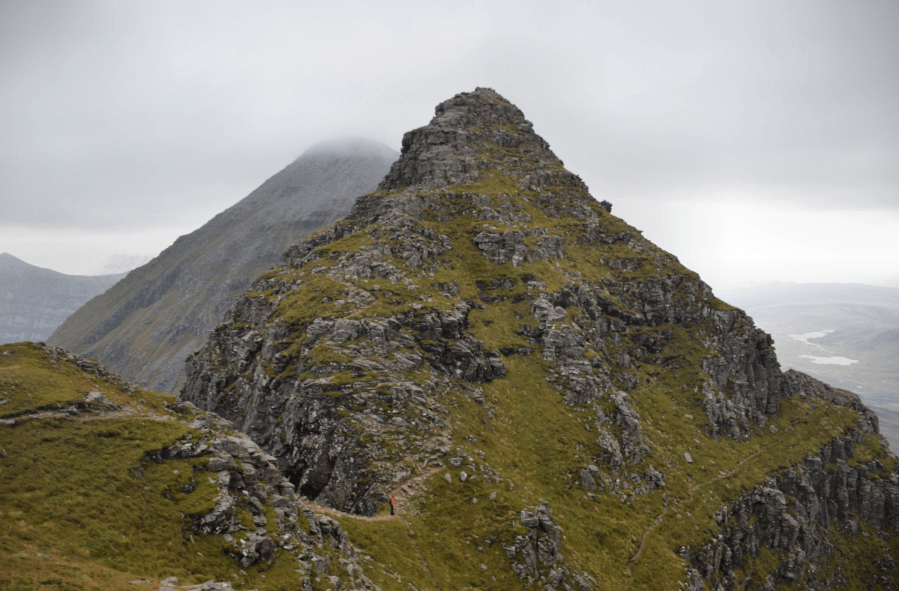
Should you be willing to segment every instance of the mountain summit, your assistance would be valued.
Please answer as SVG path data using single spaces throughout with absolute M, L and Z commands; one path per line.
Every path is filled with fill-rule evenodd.
M 614 215 L 608 202 L 597 203 L 579 177 L 566 170 L 518 109 L 491 89 L 480 88 L 440 103 L 430 124 L 404 135 L 401 154 L 375 192 L 359 198 L 347 217 L 290 247 L 280 265 L 257 279 L 189 362 L 182 398 L 228 418 L 275 458 L 281 471 L 302 495 L 333 509 L 356 544 L 385 568 L 371 579 L 384 588 L 522 588 L 537 584 L 540 589 L 768 589 L 788 584 L 819 589 L 837 589 L 850 582 L 896 589 L 899 518 L 899 482 L 895 457 L 884 448 L 875 416 L 850 392 L 832 389 L 799 372 L 781 372 L 770 338 L 741 311 L 720 301 L 699 277 Z M 398 516 L 385 515 L 390 497 L 398 501 Z
M 223 313 L 257 276 L 277 262 L 282 252 L 301 238 L 347 214 L 356 196 L 373 190 L 398 154 L 383 144 L 362 138 L 346 138 L 317 144 L 238 203 L 224 211 L 192 233 L 181 237 L 152 261 L 136 269 L 106 293 L 94 299 L 77 311 L 50 337 L 49 342 L 95 358 L 128 379 L 160 391 L 176 391 L 183 382 L 184 359 L 201 347 L 209 331 L 220 321 Z
M 458 96 L 439 105 L 430 124 L 405 134 L 402 143 L 402 155 L 379 186 L 379 190 L 390 191 L 405 187 L 414 187 L 425 190 L 448 185 L 471 182 L 481 177 L 479 172 L 498 164 L 494 158 L 484 158 L 486 152 L 493 148 L 514 149 L 529 157 L 530 162 L 519 163 L 527 167 L 531 164 L 539 170 L 549 167 L 561 167 L 562 163 L 549 149 L 549 145 L 533 131 L 533 125 L 525 119 L 521 111 L 492 90 L 479 88 L 474 94 Z M 502 166 L 510 172 L 523 166 L 512 167 Z

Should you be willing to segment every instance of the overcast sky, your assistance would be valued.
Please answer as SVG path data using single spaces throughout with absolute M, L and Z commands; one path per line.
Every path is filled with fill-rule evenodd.
M 595 197 L 613 202 L 615 212 L 702 275 L 714 288 L 776 280 L 851 281 L 899 285 L 899 2 L 892 0 L 577 2 L 379 2 L 73 1 L 1 0 L 0 11 L 0 249 L 34 264 L 69 273 L 92 273 L 111 254 L 154 254 L 239 200 L 317 141 L 349 134 L 371 137 L 399 150 L 402 133 L 429 122 L 435 105 L 459 92 L 489 85 L 521 108 L 569 169 L 584 178 Z

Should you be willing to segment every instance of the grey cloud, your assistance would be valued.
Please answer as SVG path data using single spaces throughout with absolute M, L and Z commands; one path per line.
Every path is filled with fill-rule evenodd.
M 0 191 L 5 223 L 146 227 L 212 215 L 233 203 L 317 141 L 341 135 L 364 135 L 397 148 L 403 132 L 426 123 L 438 101 L 480 85 L 494 87 L 522 109 L 571 170 L 583 176 L 598 197 L 649 199 L 692 188 L 751 187 L 784 195 L 798 205 L 834 208 L 899 207 L 899 41 L 899 3 L 887 0 L 857 3 L 818 0 L 788 2 L 602 2 L 556 8 L 542 2 L 465 2 L 422 8 L 422 3 L 390 2 L 379 5 L 278 2 L 230 3 L 0 2 L 0 160 Z

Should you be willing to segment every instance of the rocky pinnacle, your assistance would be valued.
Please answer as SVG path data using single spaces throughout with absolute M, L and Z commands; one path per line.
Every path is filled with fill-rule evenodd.
M 183 398 L 226 417 L 267 451 L 300 494 L 343 513 L 370 517 L 386 510 L 388 499 L 402 492 L 416 536 L 434 543 L 421 551 L 439 563 L 481 563 L 461 581 L 432 570 L 442 587 L 513 588 L 509 580 L 496 587 L 489 553 L 519 585 L 555 589 L 626 588 L 672 588 L 736 588 L 741 569 L 758 567 L 762 582 L 805 579 L 810 588 L 835 589 L 838 576 L 821 583 L 819 575 L 859 548 L 829 532 L 833 518 L 857 532 L 864 529 L 844 516 L 863 510 L 869 526 L 888 536 L 898 522 L 899 484 L 895 459 L 883 447 L 876 422 L 853 394 L 824 389 L 811 377 L 782 373 L 771 339 L 743 312 L 717 299 L 700 277 L 611 213 L 610 203 L 596 201 L 580 178 L 567 170 L 518 109 L 492 90 L 480 88 L 440 103 L 431 122 L 404 135 L 401 155 L 375 191 L 357 199 L 349 215 L 287 249 L 281 266 L 258 278 L 188 363 Z M 853 442 L 835 468 L 855 475 L 839 481 L 873 493 L 872 502 L 852 502 L 790 522 L 778 495 L 763 492 L 792 479 L 782 471 L 815 471 L 814 482 L 829 482 L 806 459 L 814 455 L 831 464 L 842 456 L 824 452 L 836 439 Z M 841 547 L 841 552 L 816 552 L 815 568 L 795 569 L 796 557 L 809 551 L 808 539 Z M 772 513 L 764 527 L 736 529 L 742 516 Z M 821 503 L 841 496 L 815 489 Z M 713 538 L 721 525 L 728 528 L 726 542 Z M 412 481 L 423 485 L 418 497 L 409 492 Z M 878 551 L 890 552 L 894 541 L 882 541 Z M 795 510 L 818 503 L 804 497 Z

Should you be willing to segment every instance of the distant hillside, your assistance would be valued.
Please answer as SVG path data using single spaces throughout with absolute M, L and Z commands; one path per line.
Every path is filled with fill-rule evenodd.
M 124 273 L 96 276 L 68 275 L 29 264 L 8 253 L 1 253 L 0 258 L 0 344 L 26 340 L 35 341 L 45 341 L 67 317 L 92 298 L 104 292 L 126 275 Z
M 149 263 L 137 269 L 111 291 L 91 301 L 71 317 L 50 337 L 49 342 L 97 359 L 127 379 L 160 391 L 175 392 L 182 380 L 185 358 L 199 348 L 233 300 L 260 274 L 279 261 L 281 253 L 298 240 L 346 214 L 357 196 L 374 189 L 399 154 L 379 143 L 359 138 L 318 144 L 235 205 L 189 235 L 183 236 Z
M 859 393 L 865 403 L 876 411 L 881 421 L 882 430 L 894 450 L 899 450 L 899 289 L 859 284 L 795 284 L 783 283 L 758 287 L 728 294 L 728 300 L 745 309 L 760 327 L 773 336 L 781 365 L 798 369 L 834 386 L 849 389 Z

